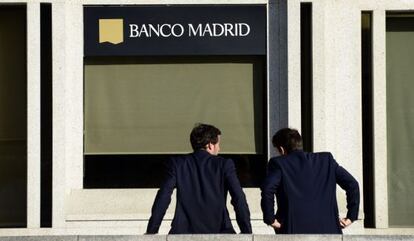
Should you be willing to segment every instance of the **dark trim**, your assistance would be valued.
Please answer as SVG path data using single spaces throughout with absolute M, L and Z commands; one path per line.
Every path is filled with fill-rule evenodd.
M 313 74 L 312 37 L 312 3 L 301 3 L 300 35 L 301 53 L 301 125 L 303 141 L 303 146 L 304 150 L 309 152 L 313 151 Z
M 363 144 L 363 184 L 364 212 L 365 216 L 364 221 L 364 226 L 368 228 L 375 228 L 374 190 L 374 174 L 373 133 L 373 73 L 372 34 L 372 11 L 361 11 L 361 48 L 362 90 L 362 122 Z
M 278 153 L 272 144 L 271 139 L 274 134 L 280 129 L 288 126 L 289 122 L 288 117 L 288 68 L 287 35 L 287 0 L 269 0 L 268 9 L 268 59 L 268 107 L 268 143 L 269 157 L 278 155 Z
M 11 83 L 17 83 L 17 85 L 6 86 L 7 91 L 13 94 L 13 98 L 20 98 L 18 105 L 10 105 L 10 109 L 15 114 L 8 116 L 1 112 L 0 118 L 5 120 L 6 125 L 18 117 L 19 121 L 12 127 L 11 134 L 6 141 L 0 143 L 1 149 L 6 148 L 6 153 L 1 152 L 1 162 L 2 174 L 9 173 L 1 179 L 0 188 L 2 194 L 0 204 L 0 211 L 1 215 L 0 228 L 27 228 L 27 202 L 28 196 L 27 192 L 28 168 L 27 146 L 28 142 L 28 131 L 27 126 L 28 122 L 27 99 L 28 95 L 27 74 L 27 45 L 28 41 L 27 30 L 27 4 L 6 3 L 8 4 L 0 4 L 1 28 L 1 44 L 7 46 L 7 51 L 4 47 L 0 53 L 2 57 L 0 61 L 12 61 L 5 66 L 9 67 L 12 62 L 15 66 L 9 70 L 11 75 L 20 74 L 12 79 L 9 75 L 7 79 L 1 76 L 3 81 Z M 4 99 L 2 95 L 2 102 L 10 104 L 8 96 Z
M 40 31 L 41 44 L 40 48 L 41 58 L 41 227 L 52 227 L 52 142 L 52 102 L 53 104 L 52 95 L 52 24 L 51 3 L 40 3 L 40 17 L 41 22 Z

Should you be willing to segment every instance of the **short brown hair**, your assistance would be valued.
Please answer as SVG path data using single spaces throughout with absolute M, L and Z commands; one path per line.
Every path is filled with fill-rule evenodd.
M 295 150 L 301 150 L 303 149 L 302 138 L 298 131 L 295 129 L 287 128 L 283 128 L 276 132 L 272 139 L 273 146 L 277 148 L 279 147 L 283 147 L 287 153 L 289 153 Z
M 192 147 L 194 151 L 207 148 L 206 147 L 206 145 L 210 143 L 215 144 L 218 142 L 218 136 L 221 135 L 221 131 L 219 129 L 212 125 L 199 123 L 194 127 L 190 135 L 190 140 Z

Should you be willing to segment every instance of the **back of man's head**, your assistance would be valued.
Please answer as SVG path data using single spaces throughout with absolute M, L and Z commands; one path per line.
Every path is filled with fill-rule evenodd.
M 287 128 L 283 128 L 276 132 L 277 133 L 273 136 L 272 141 L 274 147 L 278 148 L 282 147 L 286 152 L 286 154 L 287 154 L 295 150 L 302 150 L 303 147 L 302 142 L 302 138 L 298 131 L 295 129 Z
M 209 143 L 214 144 L 215 144 L 219 141 L 219 137 L 217 136 L 221 135 L 221 131 L 219 129 L 212 125 L 205 124 L 199 123 L 194 127 L 190 135 L 190 139 L 191 145 L 194 151 L 202 149 L 205 149 L 206 147 Z

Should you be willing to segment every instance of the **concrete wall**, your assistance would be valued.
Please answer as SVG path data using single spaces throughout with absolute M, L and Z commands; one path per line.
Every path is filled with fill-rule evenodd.
M 156 1 L 143 0 L 49 0 L 52 4 L 53 34 L 53 128 L 53 228 L 59 231 L 70 229 L 93 230 L 97 228 L 120 228 L 145 227 L 149 213 L 149 208 L 155 196 L 156 190 L 84 190 L 82 181 L 83 177 L 83 4 L 267 4 L 270 11 L 278 13 L 268 17 L 272 21 L 269 39 L 269 81 L 274 81 L 273 85 L 279 88 L 280 104 L 277 98 L 270 101 L 283 106 L 278 114 L 287 116 L 287 120 L 279 115 L 278 124 L 271 126 L 271 130 L 286 124 L 300 129 L 301 114 L 300 107 L 300 0 L 279 1 L 255 0 L 163 0 Z M 339 163 L 356 176 L 362 188 L 361 68 L 360 45 L 360 18 L 362 10 L 373 10 L 374 100 L 375 179 L 375 204 L 377 227 L 388 228 L 386 137 L 385 74 L 385 10 L 414 10 L 414 2 L 405 0 L 388 1 L 384 0 L 313 0 L 313 68 L 314 90 L 314 150 L 319 151 L 331 151 Z M 28 67 L 28 164 L 28 227 L 39 228 L 40 206 L 39 137 L 39 71 L 39 10 L 40 0 L 20 1 L 28 4 Z M 252 210 L 252 218 L 256 220 L 253 227 L 255 232 L 269 232 L 260 220 L 259 189 L 246 189 L 249 204 Z M 344 192 L 338 191 L 340 211 L 344 216 L 345 210 Z M 168 221 L 163 224 L 162 232 L 166 233 L 168 229 Z M 1 4 L 16 2 L 12 0 L 0 0 Z M 173 207 L 168 211 L 167 220 L 174 212 Z M 276 38 L 273 32 L 282 33 L 282 38 Z M 363 219 L 362 202 L 360 218 Z M 283 17 L 283 11 L 287 11 L 287 15 Z M 357 223 L 362 228 L 362 220 Z M 284 39 L 283 33 L 288 34 Z
M 361 56 L 360 48 L 361 44 L 360 35 L 361 28 L 360 19 L 361 11 L 356 1 L 345 1 L 313 0 L 312 5 L 312 15 L 313 21 L 312 26 L 313 46 L 313 117 L 314 151 L 330 151 L 338 163 L 354 175 L 360 184 L 361 193 L 363 193 L 362 184 L 362 142 L 361 93 Z M 294 127 L 300 126 L 300 70 L 300 3 L 305 1 L 288 1 L 288 46 L 289 110 L 295 111 L 288 115 L 293 117 L 289 121 L 290 125 Z M 344 192 L 338 188 L 338 201 L 341 215 L 346 212 Z M 363 219 L 363 201 L 361 198 L 360 213 L 359 219 Z
M 157 189 L 133 190 L 83 190 L 83 175 L 83 28 L 83 4 L 168 4 L 224 4 L 268 4 L 264 0 L 238 1 L 201 1 L 181 0 L 179 1 L 162 1 L 158 2 L 150 1 L 82 1 L 60 2 L 52 4 L 53 26 L 53 43 L 55 43 L 53 52 L 54 64 L 54 76 L 58 76 L 54 81 L 54 130 L 61 130 L 54 132 L 54 170 L 54 177 L 53 182 L 57 184 L 54 191 L 53 226 L 74 228 L 107 225 L 112 225 L 116 227 L 128 227 L 135 224 L 143 231 L 150 214 L 150 209 L 156 193 Z M 245 190 L 253 218 L 260 223 L 256 227 L 261 228 L 260 194 L 258 188 L 247 188 Z M 283 61 L 278 52 L 272 56 L 271 75 L 277 83 L 286 81 L 286 77 L 280 75 L 279 66 Z M 174 200 L 166 214 L 167 222 L 164 222 L 161 228 L 161 233 L 167 233 L 174 210 Z M 276 15 L 282 6 L 278 5 L 273 7 Z M 276 38 L 274 44 L 276 49 L 279 44 L 280 39 Z M 275 28 L 279 28 L 279 24 L 272 24 Z M 283 117 L 278 116 L 282 124 Z M 99 203 L 105 205 L 93 205 Z M 280 128 L 280 123 L 276 128 Z
M 347 1 L 313 0 L 313 37 L 314 125 L 314 151 L 331 151 L 338 162 L 355 175 L 362 187 L 362 161 L 361 88 L 361 11 L 373 11 L 373 57 L 374 121 L 373 125 L 374 133 L 374 175 L 375 191 L 375 224 L 377 228 L 388 228 L 387 152 L 386 113 L 385 33 L 386 11 L 414 11 L 414 2 L 405 0 L 383 1 L 366 0 L 362 1 Z M 289 100 L 289 122 L 294 126 L 300 125 L 300 93 L 297 89 L 300 85 L 300 33 L 299 29 L 300 17 L 300 3 L 309 1 L 294 0 L 288 2 L 288 56 Z M 344 213 L 344 194 L 338 191 L 340 211 Z M 363 210 L 361 209 L 360 218 L 363 218 Z
M 112 223 L 115 227 L 129 226 L 126 222 L 144 220 L 141 225 L 145 225 L 156 190 L 103 190 L 91 191 L 82 189 L 83 121 L 83 4 L 190 4 L 194 3 L 201 4 L 268 4 L 269 8 L 269 47 L 269 70 L 268 77 L 269 85 L 277 89 L 274 96 L 276 101 L 270 100 L 269 110 L 279 109 L 274 118 L 279 124 L 271 123 L 270 127 L 273 131 L 285 125 L 300 128 L 300 44 L 299 28 L 300 24 L 300 1 L 295 0 L 283 1 L 246 0 L 240 1 L 194 1 L 190 0 L 170 1 L 108 1 L 91 0 L 87 1 L 54 2 L 52 6 L 53 17 L 54 99 L 54 192 L 54 200 L 53 219 L 54 227 L 69 227 L 74 228 Z M 361 83 L 360 56 L 360 7 L 355 1 L 332 1 L 314 0 L 314 113 L 315 151 L 331 151 L 339 163 L 349 170 L 362 185 Z M 257 221 L 255 232 L 265 232 L 262 228 L 259 189 L 245 189 L 252 214 L 252 219 Z M 345 194 L 339 190 L 340 213 L 345 216 Z M 165 218 L 171 219 L 175 207 L 172 203 Z M 168 225 L 163 225 L 161 229 L 164 234 L 168 229 Z M 127 200 L 136 195 L 135 203 Z M 363 217 L 362 203 L 360 219 Z M 288 37 L 282 37 L 286 30 Z M 98 202 L 105 205 L 92 205 Z M 362 222 L 356 224 L 361 228 Z

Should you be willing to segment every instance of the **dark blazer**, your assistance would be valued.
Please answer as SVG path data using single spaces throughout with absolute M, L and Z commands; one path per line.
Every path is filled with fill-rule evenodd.
M 177 201 L 174 218 L 171 225 L 170 234 L 226 233 L 235 233 L 226 206 L 226 198 L 229 190 L 232 199 L 231 202 L 235 209 L 237 222 L 242 233 L 251 233 L 250 214 L 244 193 L 237 177 L 235 167 L 232 160 L 212 155 L 202 149 L 193 153 L 180 157 L 172 158 L 168 164 L 166 180 L 157 193 L 152 209 L 152 214 L 147 227 L 147 233 L 157 233 L 163 218 L 171 200 L 171 195 L 175 187 L 177 189 Z
M 275 230 L 276 233 L 315 234 L 340 234 L 342 231 L 340 226 L 336 196 L 336 184 L 346 191 L 348 212 L 346 217 L 353 221 L 357 219 L 360 199 L 358 183 L 346 170 L 337 164 L 331 153 L 308 153 L 301 151 L 295 151 L 285 156 L 277 157 L 270 159 L 268 166 L 268 173 L 262 188 L 262 194 L 261 204 L 264 222 L 269 225 L 273 223 L 276 218 L 281 224 L 281 229 Z M 274 213 L 274 200 L 275 194 L 277 201 L 277 214 Z

